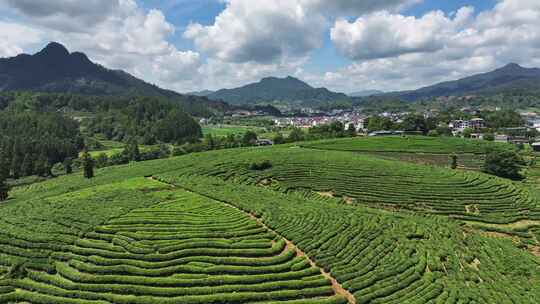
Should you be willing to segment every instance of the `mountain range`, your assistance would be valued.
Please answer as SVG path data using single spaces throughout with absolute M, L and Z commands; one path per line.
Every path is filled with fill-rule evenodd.
M 312 104 L 341 101 L 348 101 L 349 97 L 342 93 L 333 92 L 325 88 L 315 88 L 304 82 L 296 78 L 290 76 L 285 78 L 267 77 L 256 83 L 252 83 L 238 88 L 230 89 L 224 89 L 214 92 L 208 94 L 207 97 L 214 100 L 222 100 L 231 104 L 252 104 L 278 102 L 295 103 L 300 102 L 306 104 Z
M 525 68 L 515 63 L 511 63 L 503 67 L 487 73 L 479 74 L 453 81 L 444 82 L 410 91 L 396 92 L 384 94 L 384 96 L 395 97 L 407 101 L 414 101 L 446 96 L 485 95 L 490 95 L 504 92 L 515 91 L 526 93 L 535 93 L 540 91 L 540 69 L 536 68 Z
M 355 92 L 348 94 L 348 96 L 353 97 L 365 97 L 379 95 L 384 94 L 384 92 L 379 90 L 365 90 L 363 91 Z
M 274 103 L 313 105 L 347 103 L 354 99 L 364 98 L 372 96 L 392 97 L 407 101 L 415 101 L 444 96 L 487 95 L 510 91 L 518 91 L 524 93 L 537 93 L 540 89 L 540 68 L 526 68 L 514 63 L 487 73 L 479 74 L 453 81 L 444 82 L 414 90 L 398 92 L 384 93 L 380 91 L 363 91 L 347 95 L 330 91 L 325 88 L 314 88 L 305 82 L 291 76 L 283 78 L 267 77 L 258 82 L 232 89 L 223 89 L 216 91 L 191 92 L 186 96 L 148 83 L 120 70 L 112 70 L 92 62 L 84 53 L 76 52 L 71 53 L 61 44 L 53 42 L 34 55 L 23 54 L 9 58 L 0 58 L 0 92 L 9 91 L 28 91 L 83 94 L 90 95 L 136 95 L 166 97 L 186 103 L 212 107 L 227 108 L 225 102 L 235 105 L 252 105 Z

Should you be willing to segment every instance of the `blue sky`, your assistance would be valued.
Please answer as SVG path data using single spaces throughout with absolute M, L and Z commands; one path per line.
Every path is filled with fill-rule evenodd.
M 530 0 L 298 0 L 96 0 L 88 1 L 60 0 L 37 1 L 27 0 L 0 0 L 0 58 L 37 51 L 50 41 L 62 42 L 69 50 L 85 52 L 92 60 L 110 68 L 124 70 L 151 83 L 182 92 L 235 87 L 271 76 L 295 76 L 314 86 L 345 92 L 376 89 L 385 91 L 406 90 L 489 71 L 511 62 L 530 67 L 540 65 L 540 0 Z

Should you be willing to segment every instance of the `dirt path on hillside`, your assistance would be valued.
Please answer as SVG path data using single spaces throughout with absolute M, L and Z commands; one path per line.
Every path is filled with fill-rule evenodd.
M 173 184 L 168 183 L 155 178 L 154 176 L 151 176 L 146 179 L 163 183 L 175 188 L 208 198 L 212 200 L 220 202 L 229 207 L 242 212 L 254 220 L 260 225 L 269 231 L 275 234 L 281 238 L 285 241 L 288 249 L 295 249 L 297 256 L 304 257 L 307 259 L 312 267 L 317 267 L 321 272 L 324 277 L 330 280 L 333 289 L 336 294 L 345 297 L 350 304 L 356 304 L 356 300 L 353 294 L 352 294 L 347 290 L 329 273 L 324 270 L 324 268 L 319 266 L 306 254 L 291 241 L 276 231 L 266 225 L 261 219 L 257 217 L 252 213 L 239 208 L 228 202 L 203 194 L 197 192 L 187 188 Z

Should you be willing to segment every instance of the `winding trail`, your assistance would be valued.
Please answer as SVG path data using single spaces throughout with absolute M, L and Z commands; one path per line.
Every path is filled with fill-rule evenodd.
M 357 304 L 355 297 L 338 282 L 329 272 L 325 271 L 323 267 L 318 266 L 314 261 L 291 241 L 273 229 L 269 227 L 259 218 L 252 213 L 242 209 L 228 202 L 197 192 L 185 187 L 163 181 L 158 179 L 153 176 L 148 176 L 147 179 L 165 184 L 178 189 L 191 193 L 202 196 L 221 203 L 229 207 L 242 212 L 254 220 L 260 225 L 269 231 L 277 235 L 285 241 L 288 249 L 295 249 L 297 256 L 305 257 L 309 262 L 311 266 L 319 268 L 323 276 L 329 280 L 335 293 L 346 298 L 349 304 Z

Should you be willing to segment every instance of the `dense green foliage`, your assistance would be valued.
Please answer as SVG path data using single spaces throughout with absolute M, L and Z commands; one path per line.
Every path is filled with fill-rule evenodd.
M 19 112 L 26 111 L 55 112 L 62 109 L 87 113 L 82 116 L 84 131 L 90 135 L 97 133 L 105 134 L 106 139 L 114 139 L 118 141 L 126 140 L 132 137 L 140 137 L 142 142 L 152 144 L 158 141 L 170 142 L 187 140 L 200 137 L 202 132 L 198 123 L 185 112 L 183 107 L 171 100 L 151 97 L 107 96 L 86 96 L 66 94 L 5 93 L 9 100 L 7 110 Z
M 79 126 L 77 122 L 56 113 L 0 111 L 0 167 L 4 175 L 16 178 L 23 176 L 35 175 L 47 176 L 51 175 L 51 169 L 54 164 L 63 162 L 68 158 L 77 157 L 78 151 L 83 147 L 83 139 L 79 132 Z
M 123 164 L 128 162 L 168 157 L 170 153 L 169 148 L 162 149 L 163 143 L 176 143 L 197 142 L 202 135 L 201 126 L 184 111 L 182 106 L 170 100 L 151 97 L 140 97 L 86 96 L 66 94 L 42 94 L 23 92 L 0 94 L 5 103 L 6 108 L 0 112 L 0 170 L 5 175 L 15 179 L 32 175 L 51 176 L 53 166 L 64 169 L 67 174 L 71 173 L 74 159 L 76 167 L 81 167 L 82 160 L 77 160 L 78 154 L 84 147 L 89 150 L 98 150 L 105 148 L 100 141 L 128 142 L 126 154 L 116 153 L 109 158 L 101 155 L 97 162 L 98 167 Z M 138 153 L 138 146 L 134 142 L 140 142 L 153 145 L 161 142 L 158 148 Z M 94 136 L 101 138 L 98 141 Z
M 88 152 L 86 149 L 83 153 L 81 160 L 82 159 L 83 174 L 85 178 L 90 179 L 94 177 L 94 170 L 95 162 Z
M 0 176 L 0 201 L 4 201 L 8 199 L 9 195 L 9 192 L 10 188 L 5 181 L 5 178 L 2 176 Z
M 141 143 L 152 145 L 159 141 L 173 143 L 181 143 L 194 140 L 202 136 L 201 128 L 197 122 L 182 110 L 179 106 L 169 102 L 153 98 L 135 98 L 124 104 L 116 104 L 106 111 L 100 111 L 85 123 L 86 132 L 91 134 L 98 133 L 102 134 L 109 140 L 123 141 L 135 137 L 139 138 Z
M 524 160 L 517 152 L 508 150 L 493 149 L 487 153 L 484 166 L 484 171 L 487 173 L 502 177 L 513 179 L 518 179 L 522 178 L 521 171 L 525 164 Z
M 101 96 L 85 95 L 65 93 L 40 93 L 25 91 L 19 92 L 8 92 L 0 93 L 0 109 L 9 109 L 21 111 L 31 110 L 29 111 L 53 112 L 60 111 L 69 112 L 94 113 L 107 112 L 121 109 L 129 106 L 134 100 L 143 99 L 143 95 L 107 95 Z M 219 105 L 207 104 L 198 100 L 191 96 L 187 96 L 183 99 L 156 97 L 147 97 L 147 99 L 156 100 L 162 103 L 171 103 L 178 106 L 191 115 L 205 117 L 210 116 L 215 111 L 221 111 L 227 108 L 226 105 Z

